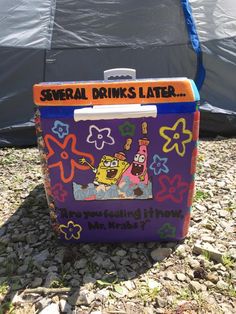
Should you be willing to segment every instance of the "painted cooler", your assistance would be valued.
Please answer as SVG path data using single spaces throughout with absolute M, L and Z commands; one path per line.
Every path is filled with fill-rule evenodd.
M 35 118 L 38 142 L 43 168 L 45 186 L 53 229 L 61 240 L 73 242 L 127 242 L 168 241 L 183 239 L 188 233 L 194 189 L 194 175 L 196 170 L 197 146 L 199 127 L 199 113 L 198 108 L 199 94 L 193 81 L 186 78 L 166 79 L 132 80 L 81 82 L 40 83 L 34 86 L 34 100 L 37 107 Z

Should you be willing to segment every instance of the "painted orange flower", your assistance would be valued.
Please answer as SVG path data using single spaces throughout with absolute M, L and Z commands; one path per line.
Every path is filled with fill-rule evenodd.
M 69 183 L 74 177 L 75 173 L 75 169 L 86 170 L 90 169 L 87 165 L 82 165 L 76 161 L 83 157 L 89 160 L 90 164 L 94 165 L 94 158 L 91 154 L 79 151 L 76 147 L 76 137 L 73 133 L 66 136 L 63 142 L 58 141 L 57 139 L 50 134 L 47 134 L 44 138 L 45 143 L 48 150 L 47 158 L 48 164 L 48 168 L 52 168 L 57 167 L 59 168 L 61 180 L 65 183 Z

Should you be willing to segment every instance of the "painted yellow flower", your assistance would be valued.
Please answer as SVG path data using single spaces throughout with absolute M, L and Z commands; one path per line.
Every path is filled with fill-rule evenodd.
M 82 230 L 82 227 L 78 224 L 76 224 L 72 221 L 68 221 L 67 225 L 60 224 L 62 225 L 59 226 L 59 230 L 63 233 L 66 240 L 71 240 L 72 238 L 78 240 L 80 238 L 80 234 Z
M 166 138 L 166 142 L 163 147 L 163 151 L 167 153 L 175 149 L 178 155 L 182 157 L 185 155 L 186 148 L 186 144 L 192 141 L 192 133 L 191 131 L 186 129 L 186 120 L 183 118 L 179 118 L 176 122 L 172 127 L 168 127 L 166 126 L 160 128 L 160 134 L 165 140 Z

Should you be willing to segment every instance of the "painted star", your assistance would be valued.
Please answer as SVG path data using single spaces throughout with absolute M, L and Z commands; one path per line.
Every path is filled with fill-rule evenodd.
M 74 177 L 75 173 L 75 169 L 86 170 L 90 169 L 87 165 L 82 165 L 75 160 L 77 160 L 82 157 L 85 157 L 89 159 L 90 164 L 94 165 L 94 158 L 91 154 L 79 151 L 76 147 L 76 136 L 73 134 L 68 135 L 61 144 L 60 142 L 50 134 L 47 134 L 44 138 L 46 146 L 48 150 L 47 158 L 48 162 L 48 168 L 52 168 L 57 167 L 59 168 L 61 180 L 65 183 L 70 182 Z

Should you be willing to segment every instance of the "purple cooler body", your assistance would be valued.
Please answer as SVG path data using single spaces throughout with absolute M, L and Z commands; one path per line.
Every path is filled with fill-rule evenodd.
M 193 81 L 186 79 L 182 79 L 189 87 L 188 92 L 178 93 L 169 88 L 169 99 L 164 92 L 160 95 L 156 88 L 154 96 L 149 90 L 150 98 L 139 89 L 128 89 L 129 94 L 125 95 L 124 90 L 116 93 L 115 89 L 101 99 L 102 106 L 94 104 L 90 97 L 99 98 L 94 89 L 92 94 L 88 96 L 86 87 L 77 91 L 77 98 L 67 89 L 63 90 L 64 85 L 68 87 L 68 83 L 42 83 L 37 85 L 34 91 L 37 108 L 35 117 L 38 141 L 43 167 L 45 186 L 53 229 L 61 240 L 73 242 L 126 242 L 169 241 L 183 239 L 188 232 L 194 188 L 194 176 L 196 168 L 198 134 L 199 130 L 198 92 Z M 178 86 L 181 79 L 164 80 L 168 86 Z M 59 88 L 62 92 L 54 93 L 50 84 Z M 36 88 L 40 89 L 40 99 L 36 96 Z M 48 94 L 44 89 L 51 90 Z M 83 107 L 83 98 L 86 103 Z M 149 80 L 144 80 L 147 85 Z M 187 95 L 187 100 L 182 100 Z

